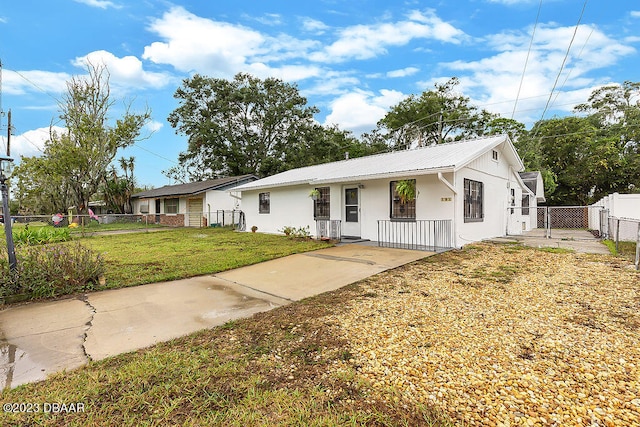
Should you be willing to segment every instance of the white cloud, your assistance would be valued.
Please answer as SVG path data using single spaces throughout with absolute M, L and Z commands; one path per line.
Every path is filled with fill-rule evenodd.
M 631 11 L 630 14 L 631 17 L 636 18 L 640 18 L 640 11 Z
M 256 17 L 245 15 L 245 19 L 250 19 L 258 22 L 264 25 L 273 26 L 278 26 L 283 23 L 282 18 L 283 17 L 279 14 L 268 13 L 260 17 Z
M 318 34 L 323 34 L 330 27 L 322 22 L 318 20 L 311 18 L 307 17 L 302 19 L 302 23 L 303 29 L 308 32 L 312 32 Z
M 149 121 L 145 126 L 146 130 L 150 132 L 151 133 L 157 132 L 158 131 L 164 127 L 164 123 L 156 121 Z
M 143 58 L 157 63 L 170 64 L 179 70 L 185 72 L 197 71 L 203 73 L 221 75 L 227 77 L 233 75 L 246 66 L 248 57 L 265 53 L 264 47 L 265 37 L 256 31 L 245 27 L 198 17 L 181 7 L 173 7 L 160 18 L 153 21 L 149 27 L 150 31 L 160 36 L 165 42 L 155 42 L 144 48 Z
M 15 71 L 3 69 L 3 85 L 2 89 L 5 93 L 13 95 L 22 95 L 31 92 L 43 92 L 55 98 L 61 93 L 66 91 L 66 82 L 72 77 L 69 74 L 44 71 L 39 70 L 23 71 Z
M 110 7 L 118 9 L 122 7 L 110 1 L 104 0 L 74 0 L 75 2 L 87 5 L 88 6 L 95 7 L 103 9 L 106 9 Z
M 22 156 L 28 157 L 31 156 L 39 156 L 42 152 L 44 148 L 45 142 L 49 140 L 49 135 L 50 129 L 47 127 L 28 131 L 18 135 L 12 135 L 11 140 L 11 158 L 18 159 Z M 65 131 L 65 128 L 54 126 L 53 130 L 59 134 Z M 2 137 L 2 146 L 6 147 L 6 138 Z
M 327 116 L 324 125 L 331 125 L 335 124 L 344 129 L 350 130 L 357 134 L 368 131 L 375 128 L 378 121 L 388 112 L 389 108 L 404 99 L 405 95 L 400 92 L 393 90 L 381 90 L 378 95 L 367 91 L 357 91 L 343 95 L 335 99 L 330 105 L 331 113 Z
M 487 45 L 498 52 L 494 55 L 475 61 L 456 61 L 440 65 L 453 71 L 452 75 L 461 75 L 459 90 L 478 104 L 491 111 L 510 117 L 519 87 L 530 41 L 530 34 L 511 32 L 494 35 L 487 38 Z M 569 57 L 556 87 L 559 95 L 554 94 L 552 106 L 556 110 L 571 111 L 574 105 L 587 99 L 592 87 L 602 82 L 590 76 L 590 72 L 610 66 L 616 63 L 620 58 L 634 53 L 635 49 L 611 38 L 596 28 L 582 24 L 578 29 Z M 520 92 L 515 119 L 530 123 L 532 110 L 541 115 L 559 72 L 575 27 L 562 27 L 546 24 L 538 27 L 530 54 L 524 80 Z M 421 84 L 430 85 L 432 81 Z
M 279 67 L 272 67 L 265 64 L 256 62 L 249 65 L 247 71 L 251 74 L 260 78 L 265 78 L 272 77 L 280 79 L 284 81 L 298 81 L 314 77 L 318 77 L 323 74 L 323 70 L 319 67 L 315 66 L 297 65 L 287 65 Z
M 101 64 L 106 66 L 110 76 L 110 83 L 121 89 L 133 88 L 138 89 L 147 87 L 154 88 L 160 88 L 172 83 L 173 79 L 169 74 L 144 71 L 142 62 L 137 58 L 133 56 L 127 56 L 119 58 L 107 51 L 102 50 L 92 52 L 82 57 L 76 58 L 73 62 L 74 66 L 85 67 L 87 63 L 97 65 Z
M 406 68 L 395 70 L 390 71 L 386 73 L 386 76 L 392 78 L 398 78 L 410 76 L 416 74 L 419 70 L 419 68 L 413 67 L 406 67 Z
M 415 39 L 431 39 L 443 42 L 458 44 L 465 36 L 464 32 L 443 21 L 432 11 L 421 12 L 415 10 L 409 15 L 408 20 L 370 25 L 358 25 L 345 28 L 339 32 L 339 39 L 321 51 L 312 53 L 310 59 L 320 62 L 340 62 L 352 59 L 369 59 L 386 53 L 389 46 L 403 46 Z

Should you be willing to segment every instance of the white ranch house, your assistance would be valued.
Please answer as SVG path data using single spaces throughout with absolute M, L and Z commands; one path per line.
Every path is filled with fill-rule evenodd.
M 522 209 L 523 199 L 528 207 L 535 207 L 540 197 L 527 187 L 519 175 L 525 168 L 509 137 L 501 135 L 363 157 L 295 169 L 241 185 L 235 188 L 241 195 L 247 230 L 255 226 L 259 232 L 278 233 L 286 226 L 309 227 L 311 234 L 319 237 L 368 239 L 385 246 L 412 247 L 436 249 L 455 247 L 488 238 L 518 233 L 536 227 L 535 209 Z M 414 186 L 416 197 L 411 200 L 402 200 L 395 189 L 402 180 Z
M 169 185 L 135 194 L 132 196 L 133 210 L 134 214 L 147 216 L 150 222 L 174 226 L 204 227 L 220 221 L 220 212 L 224 212 L 222 218 L 235 223 L 238 219 L 229 216 L 228 212 L 237 210 L 239 217 L 240 199 L 231 190 L 238 185 L 253 181 L 258 178 L 253 175 L 244 175 L 176 185 Z

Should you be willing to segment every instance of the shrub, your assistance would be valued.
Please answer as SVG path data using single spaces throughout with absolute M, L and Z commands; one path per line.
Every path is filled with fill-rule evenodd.
M 17 294 L 25 294 L 28 299 L 34 299 L 59 296 L 92 289 L 105 271 L 103 258 L 77 242 L 75 245 L 20 246 L 16 249 L 17 267 L 14 272 L 10 272 L 7 257 L 6 249 L 0 250 L 0 296 L 4 298 Z

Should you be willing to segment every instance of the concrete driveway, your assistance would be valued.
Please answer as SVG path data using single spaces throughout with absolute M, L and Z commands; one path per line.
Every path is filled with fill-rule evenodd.
M 246 317 L 311 296 L 335 289 L 389 269 L 429 256 L 433 253 L 355 244 L 349 244 L 286 257 L 213 275 L 86 294 L 81 296 L 55 301 L 9 306 L 0 312 L 0 389 L 44 379 L 48 374 L 66 369 L 73 369 L 95 360 L 142 348 L 203 329 L 220 325 L 230 320 Z
M 511 235 L 507 237 L 495 239 L 489 239 L 501 242 L 508 241 L 521 243 L 526 246 L 542 248 L 544 247 L 568 249 L 580 253 L 610 254 L 609 250 L 601 241 L 588 231 L 580 229 L 551 229 L 551 238 L 546 238 L 546 229 L 535 229 L 519 235 Z

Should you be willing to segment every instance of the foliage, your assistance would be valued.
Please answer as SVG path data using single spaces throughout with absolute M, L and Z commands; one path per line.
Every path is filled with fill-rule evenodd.
M 133 212 L 131 198 L 135 191 L 135 180 L 134 176 L 135 158 L 130 156 L 129 159 L 121 157 L 118 162 L 123 173 L 122 175 L 118 175 L 115 166 L 111 167 L 108 174 L 104 177 L 104 181 L 101 190 L 102 196 L 108 210 L 118 214 L 129 214 Z
M 0 287 L 4 298 L 16 294 L 25 294 L 31 299 L 53 297 L 82 291 L 93 288 L 105 271 L 105 265 L 102 256 L 83 246 L 79 243 L 71 245 L 20 246 L 16 248 L 17 267 L 14 273 L 10 272 L 5 249 L 0 249 Z
M 183 85 L 173 95 L 181 104 L 169 115 L 168 120 L 177 132 L 188 137 L 188 150 L 180 154 L 179 159 L 185 166 L 190 179 L 198 180 L 220 176 L 253 173 L 264 176 L 279 168 L 279 163 L 289 146 L 296 144 L 301 135 L 306 134 L 313 125 L 313 114 L 319 111 L 314 107 L 307 107 L 306 99 L 299 94 L 297 87 L 274 78 L 262 80 L 245 73 L 238 73 L 233 81 L 196 75 L 183 81 Z M 167 175 L 179 175 L 179 170 L 168 170 Z
M 470 104 L 470 99 L 454 92 L 459 80 L 454 77 L 444 83 L 435 83 L 435 89 L 423 92 L 419 97 L 412 95 L 402 101 L 392 108 L 378 123 L 379 128 L 386 130 L 396 149 L 408 149 L 415 145 L 422 146 L 437 144 L 453 140 L 459 140 L 483 135 L 489 127 L 489 123 L 497 117 Z
M 71 230 L 67 228 L 37 227 L 38 228 L 30 227 L 28 225 L 23 228 L 15 228 L 13 232 L 14 243 L 19 244 L 33 245 L 63 242 L 71 240 Z
M 178 133 L 188 137 L 188 149 L 179 156 L 180 165 L 163 172 L 177 181 L 200 180 L 232 175 L 255 174 L 262 177 L 294 168 L 344 159 L 347 153 L 352 158 L 383 151 L 388 148 L 383 141 L 367 139 L 358 140 L 350 132 L 341 130 L 334 126 L 322 126 L 313 121 L 313 115 L 319 111 L 316 107 L 307 105 L 307 100 L 300 95 L 297 87 L 274 78 L 262 80 L 245 73 L 238 73 L 232 81 L 196 75 L 183 81 L 183 85 L 173 95 L 181 104 L 169 115 L 168 120 Z
M 283 233 L 288 237 L 299 239 L 309 239 L 311 236 L 309 226 L 305 226 L 295 227 L 290 226 L 286 226 L 279 230 L 278 231 Z
M 514 143 L 527 169 L 542 171 L 548 204 L 557 205 L 585 205 L 598 200 L 603 196 L 614 192 L 625 193 L 640 191 L 640 83 L 625 82 L 620 85 L 610 85 L 594 90 L 586 103 L 580 104 L 573 110 L 584 115 L 549 119 L 536 123 L 533 128 L 516 139 Z
M 415 180 L 402 180 L 397 182 L 395 190 L 402 203 L 406 203 L 415 199 L 416 197 L 416 191 Z
M 18 192 L 22 205 L 31 212 L 46 212 L 44 208 L 53 208 L 48 213 L 63 209 L 69 206 L 76 206 L 81 213 L 85 213 L 90 198 L 97 193 L 107 174 L 109 164 L 113 161 L 119 149 L 129 146 L 140 136 L 141 129 L 150 118 L 149 110 L 139 114 L 130 113 L 128 106 L 122 117 L 116 120 L 114 126 L 109 126 L 109 113 L 115 102 L 111 97 L 109 85 L 109 75 L 106 67 L 87 64 L 88 75 L 83 77 L 73 77 L 67 84 L 67 92 L 59 106 L 61 112 L 60 117 L 64 122 L 66 130 L 57 133 L 51 126 L 49 140 L 45 144 L 43 154 L 40 158 L 28 160 L 23 158 L 21 163 L 26 161 L 28 166 L 16 168 Z M 48 202 L 54 206 L 31 205 L 40 199 Z

